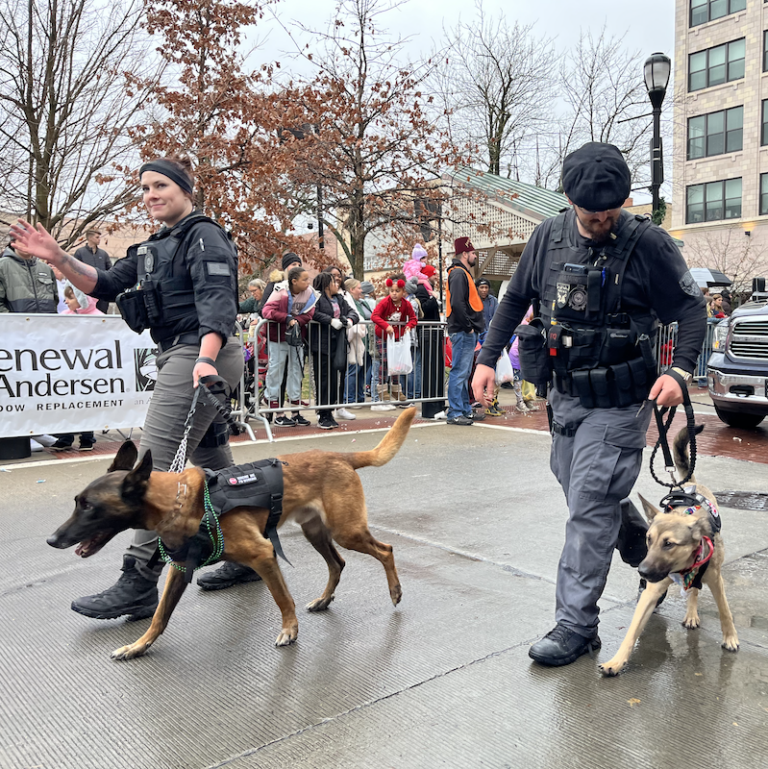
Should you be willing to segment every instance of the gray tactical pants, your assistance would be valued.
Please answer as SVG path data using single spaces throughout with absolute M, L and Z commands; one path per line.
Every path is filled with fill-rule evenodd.
M 178 345 L 157 356 L 158 376 L 145 421 L 140 447 L 141 457 L 148 450 L 152 451 L 153 469 L 166 472 L 173 462 L 183 436 L 185 421 L 193 399 L 192 373 L 199 351 L 198 345 Z M 188 456 L 193 464 L 216 470 L 235 464 L 228 444 L 215 448 L 199 448 L 198 444 L 216 415 L 215 408 L 201 398 L 197 404 L 193 423 L 188 439 Z M 151 570 L 147 565 L 157 546 L 157 532 L 148 530 L 136 530 L 133 541 L 125 552 L 136 560 L 136 569 L 147 579 L 158 580 L 164 564 L 160 560 Z M 230 338 L 217 357 L 217 371 L 232 388 L 240 381 L 244 366 L 243 351 L 238 338 Z
M 579 400 L 552 390 L 549 397 L 554 419 L 558 424 L 576 429 L 573 436 L 553 434 L 550 465 L 565 494 L 569 510 L 565 543 L 559 563 L 556 590 L 556 621 L 589 638 L 596 636 L 599 610 L 597 604 L 605 586 L 621 522 L 620 501 L 629 495 L 639 474 L 652 409 L 647 406 L 638 414 L 639 404 L 623 408 L 587 409 L 581 406 Z

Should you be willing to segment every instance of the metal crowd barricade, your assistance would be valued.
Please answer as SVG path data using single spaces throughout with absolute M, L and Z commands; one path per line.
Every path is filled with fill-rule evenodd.
M 277 341 L 279 322 L 261 319 L 253 328 L 255 377 L 244 377 L 238 408 L 243 420 L 258 419 L 263 423 L 269 440 L 274 441 L 272 415 L 304 411 L 325 412 L 374 406 L 434 402 L 445 400 L 445 324 L 441 322 L 420 322 L 413 331 L 410 351 L 413 368 L 412 373 L 391 377 L 387 368 L 386 339 L 375 336 L 375 325 L 370 321 L 361 321 L 350 329 L 337 330 L 328 325 L 312 321 L 305 326 L 303 348 L 292 347 L 284 341 Z M 259 364 L 266 356 L 266 368 L 259 377 Z M 338 351 L 339 343 L 343 344 L 343 353 Z M 298 371 L 299 393 L 296 392 Z
M 657 372 L 661 374 L 672 365 L 672 360 L 677 340 L 678 326 L 676 322 L 666 326 L 660 326 L 657 332 L 655 350 L 657 365 Z M 693 374 L 693 378 L 699 380 L 705 380 L 707 363 L 712 352 L 715 328 L 721 320 L 709 317 L 707 325 L 707 333 L 697 360 Z

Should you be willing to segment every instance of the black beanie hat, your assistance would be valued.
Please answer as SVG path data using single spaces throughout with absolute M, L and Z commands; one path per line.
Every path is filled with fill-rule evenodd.
M 562 178 L 563 190 L 573 204 L 590 211 L 600 212 L 621 207 L 629 196 L 631 185 L 631 176 L 629 168 L 619 149 L 610 143 L 589 142 L 567 156 L 563 164 Z
M 296 254 L 292 252 L 287 252 L 282 258 L 281 266 L 283 271 L 287 270 L 292 264 L 302 264 L 301 260 Z

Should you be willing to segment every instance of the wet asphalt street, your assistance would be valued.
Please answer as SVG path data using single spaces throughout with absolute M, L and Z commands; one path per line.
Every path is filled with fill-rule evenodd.
M 361 470 L 373 535 L 392 544 L 403 590 L 403 603 L 392 608 L 382 567 L 369 557 L 343 550 L 347 565 L 329 611 L 318 615 L 300 611 L 298 643 L 279 650 L 272 645 L 280 627 L 278 610 L 262 583 L 209 594 L 190 587 L 165 632 L 143 659 L 114 663 L 109 652 L 141 636 L 150 621 L 94 621 L 70 611 L 72 598 L 106 588 L 116 580 L 126 533 L 88 561 L 46 546 L 45 539 L 71 512 L 73 496 L 107 467 L 108 459 L 20 463 L 0 473 L 0 765 L 4 769 L 235 769 L 300 767 L 374 769 L 494 767 L 577 769 L 763 768 L 768 765 L 768 512 L 722 508 L 726 590 L 742 645 L 737 655 L 721 650 L 716 605 L 706 590 L 700 599 L 701 629 L 683 629 L 684 599 L 672 594 L 650 621 L 626 672 L 616 679 L 601 679 L 596 664 L 613 656 L 632 617 L 638 575 L 616 558 L 601 605 L 602 651 L 563 669 L 545 669 L 529 661 L 527 648 L 554 624 L 554 582 L 567 512 L 563 496 L 548 468 L 549 437 L 540 431 L 433 424 L 414 427 L 399 454 L 388 466 Z M 295 567 L 282 567 L 298 607 L 319 596 L 326 579 L 325 563 L 291 523 L 282 530 L 283 547 Z M 702 455 L 696 475 L 711 488 L 768 492 L 766 464 Z M 383 434 L 345 432 L 280 443 L 235 446 L 236 462 L 316 448 L 344 451 L 372 448 Z M 656 501 L 664 495 L 647 471 L 648 450 L 636 491 Z

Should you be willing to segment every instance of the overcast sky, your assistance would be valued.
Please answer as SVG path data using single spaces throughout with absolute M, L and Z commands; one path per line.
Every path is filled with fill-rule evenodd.
M 534 25 L 532 34 L 535 38 L 548 37 L 554 38 L 556 49 L 561 53 L 576 45 L 581 34 L 591 31 L 596 38 L 605 25 L 608 37 L 624 37 L 625 48 L 629 54 L 639 54 L 641 62 L 653 52 L 660 51 L 672 57 L 674 52 L 674 0 L 644 0 L 634 5 L 632 12 L 628 12 L 628 4 L 615 0 L 484 0 L 483 5 L 486 17 L 497 17 L 502 10 L 511 26 L 516 20 L 525 25 Z M 407 0 L 381 18 L 379 24 L 389 32 L 391 38 L 409 38 L 405 48 L 406 55 L 413 60 L 424 57 L 437 48 L 443 38 L 443 28 L 453 28 L 460 19 L 470 24 L 477 14 L 474 0 Z M 336 4 L 333 0 L 279 0 L 267 13 L 257 30 L 261 40 L 256 56 L 259 62 L 280 60 L 284 72 L 309 73 L 301 61 L 289 61 L 289 55 L 296 50 L 281 24 L 292 29 L 300 40 L 303 34 L 294 25 L 299 22 L 309 29 L 323 30 L 334 15 Z M 651 197 L 639 191 L 634 194 L 636 202 L 649 202 Z M 667 182 L 671 181 L 671 165 L 666 170 Z M 279 24 L 270 14 L 274 14 L 280 19 Z M 639 67 L 638 78 L 642 80 L 642 71 Z M 303 36 L 304 42 L 310 42 L 310 38 Z
M 578 41 L 580 31 L 592 31 L 598 34 L 604 23 L 611 35 L 625 35 L 627 50 L 647 55 L 659 50 L 672 56 L 674 44 L 674 0 L 645 0 L 632 6 L 616 0 L 484 0 L 485 15 L 496 15 L 502 9 L 510 23 L 517 20 L 524 24 L 535 24 L 536 36 L 548 35 L 555 38 L 558 49 L 564 50 Z M 441 37 L 443 26 L 452 27 L 460 18 L 470 22 L 475 15 L 473 0 L 410 0 L 386 16 L 389 31 L 413 38 L 409 45 L 415 51 L 418 47 L 427 53 Z M 294 18 L 312 28 L 322 28 L 333 14 L 336 4 L 333 0 L 283 0 L 272 7 L 286 25 Z M 266 21 L 260 29 L 271 28 L 270 36 L 261 53 L 269 58 L 279 58 L 282 51 L 290 50 L 290 44 L 277 26 Z

